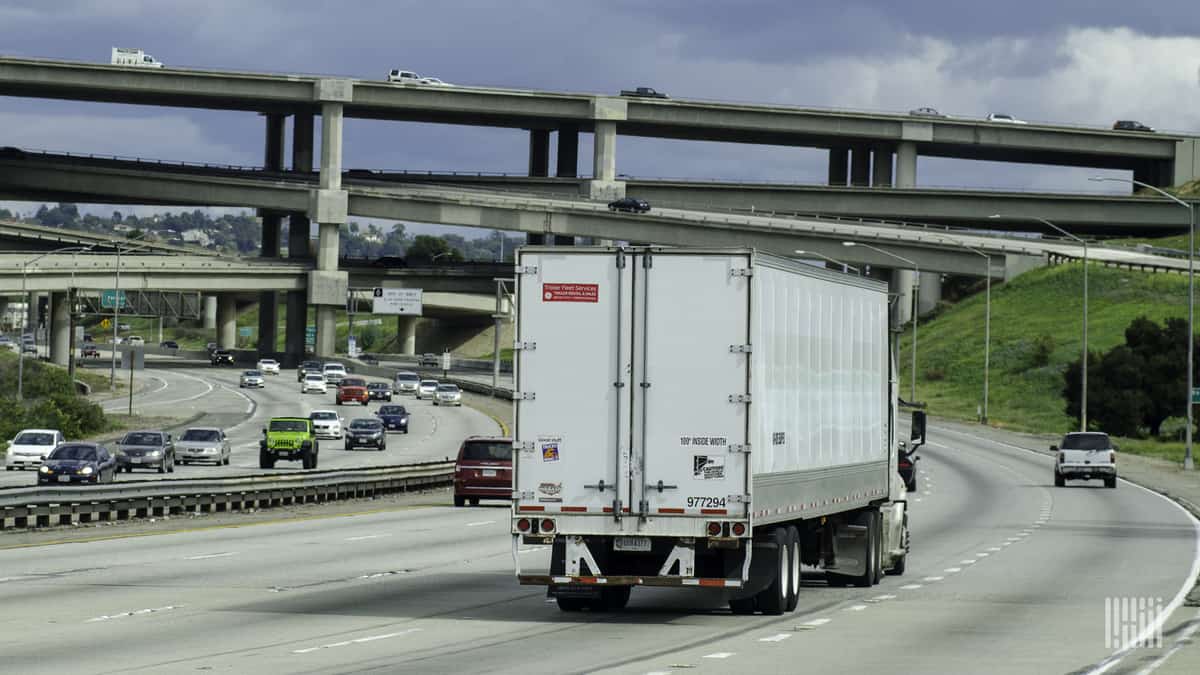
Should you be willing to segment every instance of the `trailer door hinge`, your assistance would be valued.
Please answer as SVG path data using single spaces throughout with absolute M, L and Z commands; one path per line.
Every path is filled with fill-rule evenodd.
M 743 353 L 748 354 L 752 352 L 752 348 L 750 344 L 739 344 L 735 345 L 729 345 L 729 353 Z
M 535 443 L 530 441 L 525 441 L 523 442 L 519 442 L 514 444 L 516 449 L 521 452 L 532 452 L 536 450 Z
M 513 348 L 514 350 L 519 351 L 523 350 L 526 351 L 532 351 L 536 350 L 537 343 L 532 341 L 527 342 L 515 342 Z
M 730 277 L 751 277 L 753 274 L 753 268 L 734 268 L 729 270 Z
M 536 396 L 535 392 L 513 392 L 513 400 L 535 400 Z
M 751 395 L 747 393 L 745 394 L 732 394 L 728 396 L 729 402 L 734 403 L 751 403 Z
M 664 484 L 662 480 L 658 480 L 656 484 L 647 484 L 645 487 L 646 490 L 657 490 L 661 494 L 664 490 L 669 489 L 678 489 L 678 485 L 672 485 Z
M 747 494 L 737 494 L 733 495 L 729 495 L 726 500 L 730 503 L 738 503 L 749 504 L 751 500 L 751 496 Z
M 516 266 L 514 270 L 515 274 L 538 274 L 538 268 L 535 264 L 535 266 Z
M 728 452 L 733 453 L 742 453 L 749 454 L 751 451 L 751 447 L 749 443 L 743 444 L 732 444 L 728 446 Z

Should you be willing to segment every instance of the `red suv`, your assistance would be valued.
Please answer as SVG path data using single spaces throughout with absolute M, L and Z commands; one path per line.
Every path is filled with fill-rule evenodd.
M 358 378 L 344 378 L 340 380 L 335 396 L 335 402 L 338 406 L 351 402 L 360 403 L 363 405 L 368 405 L 370 399 L 366 381 Z
M 510 501 L 512 490 L 512 440 L 508 438 L 480 437 L 468 437 L 461 445 L 455 465 L 454 482 L 454 506 L 464 506 L 468 499 L 472 505 L 478 505 L 480 498 Z

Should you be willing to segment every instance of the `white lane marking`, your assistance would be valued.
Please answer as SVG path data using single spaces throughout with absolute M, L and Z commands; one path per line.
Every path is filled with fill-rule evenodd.
M 1006 541 L 1001 544 L 1002 547 L 1006 547 L 1011 545 L 1011 544 L 1015 543 L 1016 540 L 1012 541 Z
M 478 521 L 465 524 L 468 527 L 473 527 L 491 524 L 498 522 L 493 520 L 486 521 Z
M 538 551 L 540 549 L 532 548 L 528 548 L 526 549 L 520 549 L 519 548 L 518 553 L 529 553 Z
M 781 642 L 788 639 L 793 635 L 785 633 L 780 633 L 769 637 L 759 638 L 758 642 Z M 810 622 L 801 625 L 811 625 Z
M 920 497 L 916 497 L 914 501 L 916 502 L 920 502 L 924 500 Z
M 1192 637 L 1200 627 L 1200 611 L 1188 622 L 1187 627 L 1173 643 L 1171 647 L 1165 653 L 1142 670 L 1138 672 L 1138 675 L 1148 675 L 1156 670 L 1160 667 L 1176 653 L 1185 646 L 1192 644 Z
M 223 552 L 221 553 L 208 554 L 193 556 L 185 557 L 186 560 L 198 560 L 218 558 L 227 557 L 237 555 L 237 552 Z
M 896 598 L 897 596 L 893 594 L 883 594 L 866 600 L 866 602 L 871 603 L 876 603 Z
M 923 578 L 923 581 L 928 582 L 935 582 L 940 581 L 946 578 L 943 576 L 928 576 Z
M 111 615 L 104 615 L 86 620 L 87 623 L 106 621 L 116 619 L 162 612 L 177 609 L 183 607 L 183 605 L 172 605 L 163 607 L 142 609 Z
M 853 605 L 845 608 L 845 611 L 862 611 L 867 609 L 867 605 L 857 604 L 859 605 Z
M 736 654 L 732 652 L 715 652 L 717 653 L 708 654 L 701 657 L 701 658 L 712 659 L 726 659 Z
M 389 534 L 376 534 L 372 535 L 367 535 L 351 537 L 345 539 L 345 541 L 358 541 L 374 539 L 387 537 L 392 536 Z
M 977 561 L 973 559 L 965 559 L 960 561 L 960 564 L 965 565 L 969 565 L 973 564 Z
M 650 671 L 644 674 L 647 675 L 673 675 L 673 671 Z
M 914 590 L 922 588 L 922 584 L 907 584 L 900 587 L 899 586 L 900 590 Z
M 26 575 L 24 576 L 18 576 L 4 577 L 0 578 L 0 583 L 40 578 L 38 576 L 30 575 Z
M 922 494 L 926 496 L 927 496 L 931 495 L 931 491 L 923 491 Z
M 955 573 L 960 572 L 962 568 L 958 567 L 948 567 L 950 568 L 945 568 L 944 571 L 948 573 Z
M 397 632 L 354 639 L 291 651 L 295 654 L 304 654 L 326 649 L 341 647 L 356 644 L 360 644 L 385 639 L 397 637 L 420 631 L 418 627 Z
M 172 405 L 192 401 L 206 396 L 213 391 L 216 387 L 213 383 L 188 375 L 181 373 L 176 373 L 178 376 L 198 381 L 205 385 L 208 388 L 203 392 L 182 398 L 176 399 L 145 401 L 141 401 L 138 405 L 145 407 L 149 406 L 156 407 L 160 407 L 166 405 Z M 117 408 L 128 405 L 128 402 L 122 402 Z
M 989 557 L 990 553 L 984 552 L 980 552 L 976 554 L 977 558 Z
M 1001 551 L 1001 547 L 989 547 L 987 550 L 991 552 L 997 552 Z

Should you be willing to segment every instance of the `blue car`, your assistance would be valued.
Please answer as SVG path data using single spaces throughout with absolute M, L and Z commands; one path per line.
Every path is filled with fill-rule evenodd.
M 97 443 L 83 442 L 67 442 L 59 445 L 48 455 L 39 469 L 38 478 L 38 485 L 82 483 L 109 483 L 114 482 L 117 469 L 117 459 L 107 448 Z
M 396 431 L 408 434 L 408 428 L 409 416 L 404 406 L 398 405 L 383 405 L 379 409 L 376 415 L 383 423 L 384 429 L 389 432 Z

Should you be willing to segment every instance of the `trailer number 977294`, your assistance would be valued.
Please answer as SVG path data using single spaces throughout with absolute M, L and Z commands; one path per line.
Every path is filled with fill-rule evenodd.
M 688 508 L 726 508 L 726 498 L 722 497 L 689 497 L 685 500 Z

